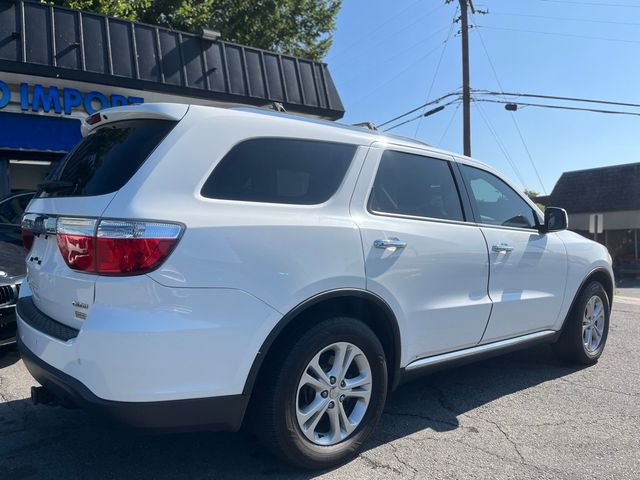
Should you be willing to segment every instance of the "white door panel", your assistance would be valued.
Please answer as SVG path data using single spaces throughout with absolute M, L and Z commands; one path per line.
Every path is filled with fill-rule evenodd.
M 404 310 L 407 354 L 413 359 L 478 344 L 485 329 L 491 309 L 491 302 L 487 294 L 488 261 L 485 242 L 478 227 L 427 221 L 372 216 L 359 221 L 366 261 L 367 288 L 383 298 L 393 297 Z M 375 240 L 396 238 L 407 243 L 406 248 L 382 249 L 374 247 Z
M 402 333 L 402 364 L 406 365 L 415 359 L 474 345 L 480 341 L 489 319 L 491 304 L 487 291 L 489 264 L 486 242 L 479 227 L 462 221 L 462 210 L 449 163 L 451 157 L 434 152 L 375 144 L 367 156 L 351 204 L 351 214 L 360 229 L 365 260 L 367 288 L 381 297 L 394 308 Z M 401 242 L 399 247 L 374 246 L 380 240 Z M 383 156 L 389 151 L 410 154 L 412 158 Z
M 489 294 L 494 305 L 490 321 L 482 343 L 540 330 L 551 327 L 555 322 L 562 305 L 565 287 L 567 267 L 566 252 L 563 242 L 554 234 L 543 234 L 533 231 L 524 231 L 482 227 L 482 231 L 486 238 L 490 251 L 490 260 L 491 268 L 489 286 Z M 511 251 L 498 251 L 501 245 L 512 247 Z

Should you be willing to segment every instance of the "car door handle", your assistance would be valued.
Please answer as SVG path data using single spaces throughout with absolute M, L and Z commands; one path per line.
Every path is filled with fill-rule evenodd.
M 500 243 L 492 246 L 492 251 L 498 253 L 506 253 L 510 252 L 514 250 L 514 247 L 508 244 L 504 243 Z
M 390 238 L 388 239 L 379 239 L 374 241 L 374 247 L 384 249 L 392 247 L 399 248 L 405 248 L 407 245 L 407 243 L 396 238 Z

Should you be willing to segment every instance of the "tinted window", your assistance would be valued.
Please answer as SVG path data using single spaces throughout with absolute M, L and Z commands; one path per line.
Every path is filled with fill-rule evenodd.
M 465 165 L 461 165 L 469 184 L 471 197 L 477 208 L 481 223 L 495 225 L 524 228 L 535 228 L 537 224 L 533 210 L 511 187 L 495 176 L 485 171 Z
M 86 196 L 101 195 L 114 192 L 122 188 L 135 173 L 154 149 L 177 123 L 172 121 L 144 119 L 115 122 L 101 127 L 81 141 L 78 145 L 66 158 L 56 180 L 71 182 L 73 186 L 52 192 L 41 194 L 45 196 Z
M 24 211 L 34 194 L 27 194 L 10 197 L 0 202 L 0 223 L 7 224 L 20 225 Z
M 400 214 L 460 221 L 464 219 L 457 188 L 448 162 L 422 156 L 392 151 L 385 151 L 382 157 L 370 199 L 370 209 L 376 212 Z
M 275 138 L 250 139 L 233 147 L 217 166 L 202 188 L 202 195 L 208 198 L 289 204 L 302 204 L 307 205 L 323 203 L 335 193 L 346 173 L 357 147 L 352 145 L 293 139 Z

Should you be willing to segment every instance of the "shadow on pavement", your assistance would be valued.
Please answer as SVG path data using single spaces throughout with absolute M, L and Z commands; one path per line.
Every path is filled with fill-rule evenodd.
M 0 369 L 12 365 L 20 360 L 19 354 L 15 345 L 16 344 L 11 344 L 13 345 L 0 346 Z
M 203 433 L 152 435 L 116 428 L 79 410 L 67 410 L 57 407 L 33 406 L 29 400 L 20 400 L 0 404 L 0 478 L 20 480 L 30 478 L 116 478 L 121 479 L 158 478 L 261 478 L 268 476 L 283 478 L 313 478 L 319 473 L 298 471 L 271 457 L 258 442 L 240 433 Z M 425 429 L 441 432 L 459 428 L 459 416 L 496 399 L 577 371 L 557 363 L 548 345 L 437 373 L 404 386 L 391 395 L 376 435 L 367 445 L 367 450 Z
M 575 372 L 585 367 L 570 367 L 556 359 L 549 344 L 536 347 L 453 369 L 445 370 L 402 386 L 392 395 L 387 403 L 378 434 L 369 448 L 426 429 L 443 432 L 460 428 L 459 417 L 467 412 L 505 396 Z

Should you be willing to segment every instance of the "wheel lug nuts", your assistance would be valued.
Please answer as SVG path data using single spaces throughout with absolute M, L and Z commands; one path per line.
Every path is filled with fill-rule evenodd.
M 329 402 L 328 408 L 330 409 L 334 408 L 335 404 L 332 400 L 331 402 Z
M 326 391 L 322 391 L 321 394 L 321 395 L 323 398 L 327 398 L 328 396 L 328 391 L 324 390 Z
M 343 389 L 346 385 L 345 381 L 343 380 L 340 385 Z
M 341 404 L 345 399 L 345 395 L 343 395 L 345 394 L 341 395 L 339 401 L 340 399 Z
M 336 378 L 333 376 L 330 377 L 330 382 L 332 385 L 336 383 Z

